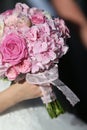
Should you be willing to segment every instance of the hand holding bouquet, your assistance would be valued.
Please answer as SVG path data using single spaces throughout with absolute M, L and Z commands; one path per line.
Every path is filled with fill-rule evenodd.
M 18 2 L 13 10 L 8 10 L 0 15 L 0 77 L 2 78 L 6 78 L 9 80 L 17 82 L 18 81 L 22 80 L 23 78 L 32 83 L 40 85 L 43 95 L 42 99 L 45 104 L 48 111 L 51 117 L 57 117 L 60 113 L 64 113 L 62 108 L 56 99 L 56 97 L 54 93 L 53 92 L 51 83 L 52 84 L 56 86 L 57 86 L 54 81 L 58 79 L 58 74 L 57 63 L 59 62 L 59 58 L 61 58 L 67 52 L 68 48 L 66 44 L 65 45 L 65 41 L 69 36 L 69 31 L 64 22 L 62 19 L 56 18 L 53 19 L 48 13 L 42 10 L 35 8 L 30 8 L 25 4 L 19 3 Z M 79 101 L 76 96 L 75 102 L 74 104 Z

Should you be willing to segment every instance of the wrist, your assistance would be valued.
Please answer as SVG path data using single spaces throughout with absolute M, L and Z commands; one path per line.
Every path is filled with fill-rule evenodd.
M 15 83 L 17 84 L 13 84 L 11 87 L 13 90 L 13 94 L 12 92 L 14 104 L 16 104 L 24 100 L 23 95 L 23 86 L 21 84 Z

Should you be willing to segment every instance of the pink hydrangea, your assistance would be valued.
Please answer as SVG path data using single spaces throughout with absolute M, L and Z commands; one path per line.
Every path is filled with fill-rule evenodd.
M 39 31 L 38 27 L 34 26 L 33 25 L 30 29 L 26 30 L 25 35 L 25 36 L 27 39 L 28 41 L 29 39 L 29 43 L 31 41 L 36 41 L 38 38 L 38 31 Z

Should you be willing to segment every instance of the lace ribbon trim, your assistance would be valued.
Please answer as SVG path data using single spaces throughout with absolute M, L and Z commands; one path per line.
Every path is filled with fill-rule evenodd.
M 71 89 L 70 89 L 60 80 L 59 79 L 58 71 L 58 67 L 56 64 L 54 67 L 49 70 L 47 70 L 41 73 L 33 74 L 28 73 L 26 76 L 26 80 L 31 83 L 33 84 L 37 84 L 40 85 L 41 91 L 42 89 L 43 96 L 42 98 L 43 102 L 47 104 L 48 103 L 56 99 L 56 97 L 52 90 L 52 87 L 49 85 L 51 84 L 55 86 L 64 94 L 66 98 L 71 104 L 73 106 L 80 101 L 78 97 L 73 93 Z

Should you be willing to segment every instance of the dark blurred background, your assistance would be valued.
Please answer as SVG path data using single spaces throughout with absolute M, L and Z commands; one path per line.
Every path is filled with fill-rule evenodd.
M 76 112 L 77 115 L 87 122 L 87 51 L 85 47 L 84 47 L 82 43 L 79 35 L 79 31 L 77 26 L 67 21 L 66 20 L 67 25 L 70 30 L 70 33 L 71 37 L 67 42 L 67 43 L 69 46 L 69 50 L 67 54 L 61 59 L 59 65 L 60 75 L 60 79 L 66 83 L 64 84 L 66 84 L 77 94 L 81 101 L 77 104 L 75 108 Z M 87 6 L 87 0 L 77 0 L 78 3 L 85 15 L 87 16 L 87 9 L 86 4 Z
M 67 21 L 66 22 L 66 23 L 70 31 L 71 38 L 67 41 L 68 47 L 69 45 L 69 50 L 67 54 L 60 59 L 59 67 L 60 79 L 67 85 L 77 94 L 81 101 L 76 105 L 74 109 L 75 113 L 85 121 L 87 121 L 87 51 L 83 45 L 82 46 L 81 40 L 78 33 L 79 31 L 77 26 Z M 25 2 L 32 6 L 33 6 L 33 4 L 32 0 L 0 0 L 0 12 L 2 12 L 8 9 L 12 9 L 15 5 L 16 2 Z M 87 16 L 87 0 L 77 0 L 78 3 L 86 16 Z M 54 10 L 52 13 L 56 16 L 56 12 Z M 52 11 L 52 9 L 50 10 Z M 43 8 L 43 5 L 42 6 Z M 41 6 L 40 7 L 41 9 Z

